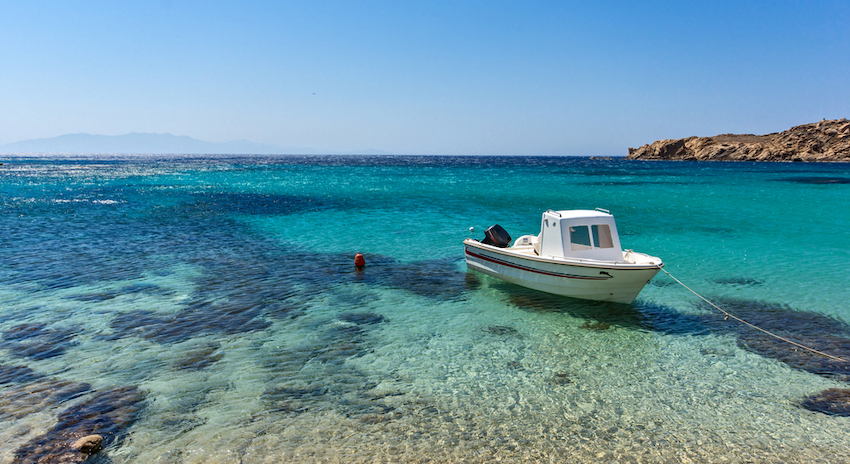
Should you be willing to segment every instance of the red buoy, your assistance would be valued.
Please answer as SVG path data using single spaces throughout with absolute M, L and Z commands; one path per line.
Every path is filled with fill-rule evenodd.
M 361 268 L 365 266 L 365 259 L 362 254 L 358 252 L 355 256 L 354 263 L 356 267 Z

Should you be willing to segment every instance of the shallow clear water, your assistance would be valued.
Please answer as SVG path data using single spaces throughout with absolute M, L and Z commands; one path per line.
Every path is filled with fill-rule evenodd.
M 850 258 L 850 165 L 832 164 L 678 163 L 526 157 L 315 157 L 3 159 L 0 178 L 0 464 L 34 456 L 35 443 L 66 443 L 69 436 L 106 431 L 107 445 L 99 462 L 519 462 L 841 462 L 846 459 L 850 418 L 805 409 L 803 400 L 828 388 L 848 388 L 850 365 L 808 358 L 779 343 L 768 343 L 719 316 L 664 274 L 658 275 L 631 306 L 551 297 L 465 270 L 461 242 L 497 222 L 515 237 L 539 231 L 540 214 L 547 209 L 609 209 L 617 219 L 623 246 L 664 258 L 665 269 L 707 297 L 782 334 L 839 355 L 850 355 L 850 292 L 845 266 Z M 66 418 L 83 410 L 101 419 L 75 426 Z M 360 273 L 352 267 L 355 252 L 364 253 L 368 266 Z

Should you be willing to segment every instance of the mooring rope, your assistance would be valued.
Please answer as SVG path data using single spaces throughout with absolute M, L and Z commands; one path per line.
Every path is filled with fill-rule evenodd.
M 683 283 L 660 265 L 657 267 L 674 280 L 702 300 L 726 315 L 726 319 L 731 318 L 759 331 L 795 346 L 822 356 L 841 362 L 847 362 L 845 359 L 825 353 L 793 341 L 773 333 L 746 321 L 728 312 L 707 299 Z

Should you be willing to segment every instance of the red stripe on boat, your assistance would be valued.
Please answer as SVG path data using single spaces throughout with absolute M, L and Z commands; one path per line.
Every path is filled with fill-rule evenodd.
M 477 254 L 465 249 L 465 254 L 481 259 L 497 264 L 525 271 L 535 273 L 557 277 L 587 280 L 606 280 L 613 277 L 610 276 L 606 277 L 601 277 L 583 276 L 570 274 L 554 273 L 538 270 L 518 265 L 504 261 Z

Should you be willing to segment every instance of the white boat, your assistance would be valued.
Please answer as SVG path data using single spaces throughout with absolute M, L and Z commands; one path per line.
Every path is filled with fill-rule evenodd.
M 464 240 L 466 261 L 468 268 L 518 285 L 545 292 L 581 299 L 631 303 L 663 266 L 661 258 L 622 249 L 614 218 L 608 211 L 598 208 L 594 210 L 547 211 L 543 213 L 539 235 L 522 235 L 510 246 L 511 237 L 499 225 L 487 228 L 485 240 L 480 241 L 469 238 Z

